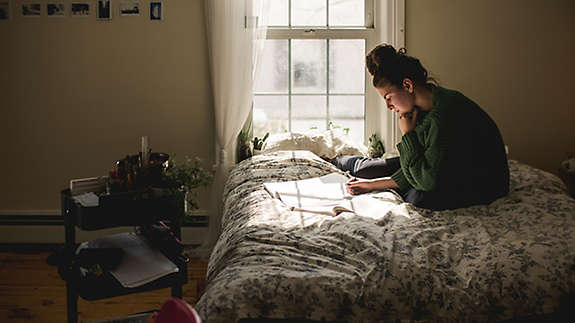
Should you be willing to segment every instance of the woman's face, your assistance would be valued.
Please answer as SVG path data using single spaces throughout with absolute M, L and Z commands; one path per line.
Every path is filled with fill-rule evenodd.
M 384 85 L 384 86 L 376 88 L 378 92 L 385 102 L 389 110 L 392 110 L 401 115 L 412 111 L 414 107 L 415 103 L 415 97 L 412 90 L 410 93 L 410 87 L 408 86 L 401 88 L 394 85 Z

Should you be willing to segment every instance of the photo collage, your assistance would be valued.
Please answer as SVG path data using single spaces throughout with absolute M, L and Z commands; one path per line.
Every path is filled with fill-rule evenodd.
M 0 0 L 0 21 L 5 21 L 13 19 L 15 17 L 36 18 L 44 16 L 51 17 L 82 17 L 86 18 L 90 17 L 94 17 L 98 20 L 102 20 L 107 21 L 111 20 L 115 12 L 119 17 L 147 16 L 147 19 L 154 21 L 163 20 L 165 8 L 163 1 L 114 0 L 119 4 L 114 7 L 111 0 L 75 1 L 34 1 Z

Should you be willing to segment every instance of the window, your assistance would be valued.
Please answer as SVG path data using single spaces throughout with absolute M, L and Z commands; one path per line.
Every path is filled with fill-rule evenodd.
M 380 106 L 375 98 L 377 94 L 369 85 L 370 81 L 364 63 L 366 52 L 379 43 L 391 39 L 387 35 L 391 29 L 381 25 L 374 14 L 377 10 L 382 20 L 388 20 L 389 3 L 394 4 L 397 0 L 269 0 L 268 34 L 258 73 L 256 77 L 253 104 L 253 128 L 255 136 L 262 136 L 266 132 L 303 131 L 311 129 L 325 130 L 336 127 L 342 128 L 354 142 L 364 142 L 371 133 L 380 132 L 382 126 Z

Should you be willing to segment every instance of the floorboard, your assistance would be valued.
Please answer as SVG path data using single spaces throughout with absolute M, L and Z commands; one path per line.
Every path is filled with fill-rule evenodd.
M 0 322 L 26 322 L 59 323 L 66 322 L 66 291 L 64 282 L 57 273 L 57 268 L 46 264 L 45 259 L 51 252 L 41 249 L 37 251 L 31 250 L 9 251 L 0 248 Z M 156 309 L 160 309 L 162 303 L 170 297 L 170 288 L 149 292 L 129 295 L 90 302 L 80 299 L 78 304 L 79 320 L 87 320 L 110 317 L 114 317 Z M 189 282 L 183 287 L 183 298 L 191 304 L 196 302 L 204 289 L 207 264 L 206 260 L 192 259 L 188 265 Z

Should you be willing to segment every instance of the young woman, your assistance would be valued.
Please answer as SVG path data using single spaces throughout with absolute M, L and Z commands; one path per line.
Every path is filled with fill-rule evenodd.
M 372 179 L 348 182 L 348 191 L 352 194 L 360 194 L 376 190 L 395 189 L 409 202 L 419 207 L 436 210 L 457 208 L 489 203 L 509 192 L 509 170 L 502 138 L 496 124 L 477 104 L 457 91 L 442 88 L 431 83 L 427 72 L 418 59 L 408 56 L 389 45 L 383 44 L 373 49 L 366 57 L 366 64 L 369 72 L 373 77 L 373 85 L 386 103 L 388 109 L 399 114 L 399 126 L 403 135 L 397 147 L 401 157 L 393 159 L 377 160 L 346 156 L 337 158 L 332 161 L 338 167 L 360 177 Z M 376 177 L 391 176 L 386 178 Z

